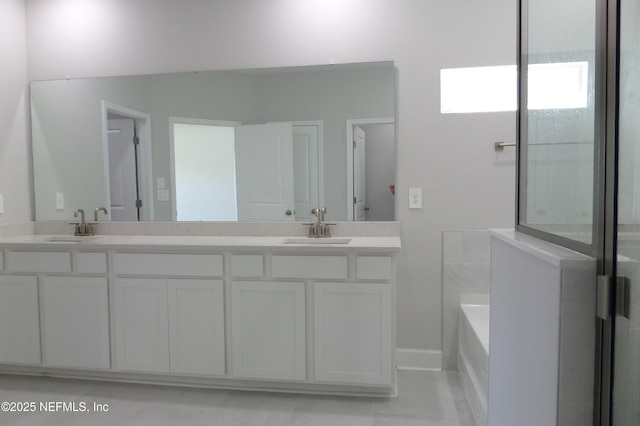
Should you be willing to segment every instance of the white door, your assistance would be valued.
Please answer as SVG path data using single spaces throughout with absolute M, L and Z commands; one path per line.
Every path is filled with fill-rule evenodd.
M 40 339 L 40 330 L 37 276 L 0 276 L 0 363 L 40 364 L 41 360 Z
M 135 148 L 133 143 L 134 133 L 134 119 L 109 119 L 108 124 L 109 182 L 111 203 L 109 212 L 112 220 L 117 221 L 138 221 L 138 209 L 136 205 L 137 195 L 137 188 Z
M 382 283 L 336 283 L 316 282 L 314 286 L 315 377 L 319 381 L 360 384 L 392 385 L 393 360 L 392 353 L 394 349 L 392 333 L 392 288 L 390 284 Z
M 120 278 L 115 281 L 115 300 L 114 304 L 116 355 L 116 366 L 117 370 L 150 371 L 165 372 L 169 371 L 169 345 L 167 291 L 167 279 L 162 279 Z
M 365 167 L 365 133 L 363 129 L 357 126 L 354 126 L 353 155 L 353 175 L 354 186 L 353 190 L 354 196 L 354 221 L 364 221 L 365 219 Z
M 289 221 L 295 220 L 294 186 L 293 179 L 293 146 L 292 127 L 291 123 L 273 123 L 269 124 L 242 126 L 238 127 L 236 133 L 236 162 L 238 213 L 238 220 L 266 220 Z
M 319 176 L 318 163 L 318 126 L 314 125 L 309 125 L 297 126 L 293 126 L 293 157 L 295 212 L 296 220 L 313 220 L 314 216 L 311 211 L 319 206 Z
M 262 379 L 304 380 L 306 376 L 305 301 L 305 282 L 263 282 L 237 281 L 232 283 L 232 311 L 233 375 L 239 377 Z
M 176 373 L 207 375 L 225 375 L 225 340 L 223 280 L 182 279 L 168 279 L 168 286 L 170 361 L 170 371 Z
M 66 367 L 110 369 L 109 319 L 108 308 L 108 287 L 107 278 L 91 277 L 59 277 L 45 276 L 42 281 L 43 303 L 45 361 L 47 365 Z

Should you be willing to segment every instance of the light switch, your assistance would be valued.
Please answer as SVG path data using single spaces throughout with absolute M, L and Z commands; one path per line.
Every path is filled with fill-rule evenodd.
M 157 177 L 157 189 L 165 189 L 165 178 L 163 177 Z
M 409 188 L 409 209 L 421 209 L 422 207 L 422 189 L 420 188 Z
M 3 196 L 4 195 L 0 194 L 0 214 L 4 214 L 4 203 Z
M 56 210 L 63 210 L 64 208 L 64 197 L 63 193 L 59 192 L 58 192 L 55 194 L 56 198 Z
M 169 190 L 167 189 L 158 189 L 157 192 L 157 201 L 169 201 Z

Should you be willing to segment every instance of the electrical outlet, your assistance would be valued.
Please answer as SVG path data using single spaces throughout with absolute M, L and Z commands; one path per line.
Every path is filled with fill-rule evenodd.
M 422 189 L 420 188 L 409 188 L 409 209 L 421 209 L 422 207 Z
M 64 194 L 60 192 L 58 192 L 55 194 L 56 200 L 56 210 L 64 210 Z
M 167 189 L 161 189 L 157 190 L 157 201 L 169 201 L 169 190 Z

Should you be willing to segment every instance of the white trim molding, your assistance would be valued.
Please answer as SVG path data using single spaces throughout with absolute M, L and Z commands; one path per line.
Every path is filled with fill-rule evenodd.
M 396 348 L 396 362 L 398 370 L 417 370 L 442 371 L 442 351 L 438 350 L 406 349 L 408 348 Z

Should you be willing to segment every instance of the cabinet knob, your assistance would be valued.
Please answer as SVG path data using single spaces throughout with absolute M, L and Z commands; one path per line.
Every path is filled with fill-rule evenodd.
M 288 216 L 291 216 L 292 215 L 292 211 L 290 210 L 286 210 L 285 214 Z

